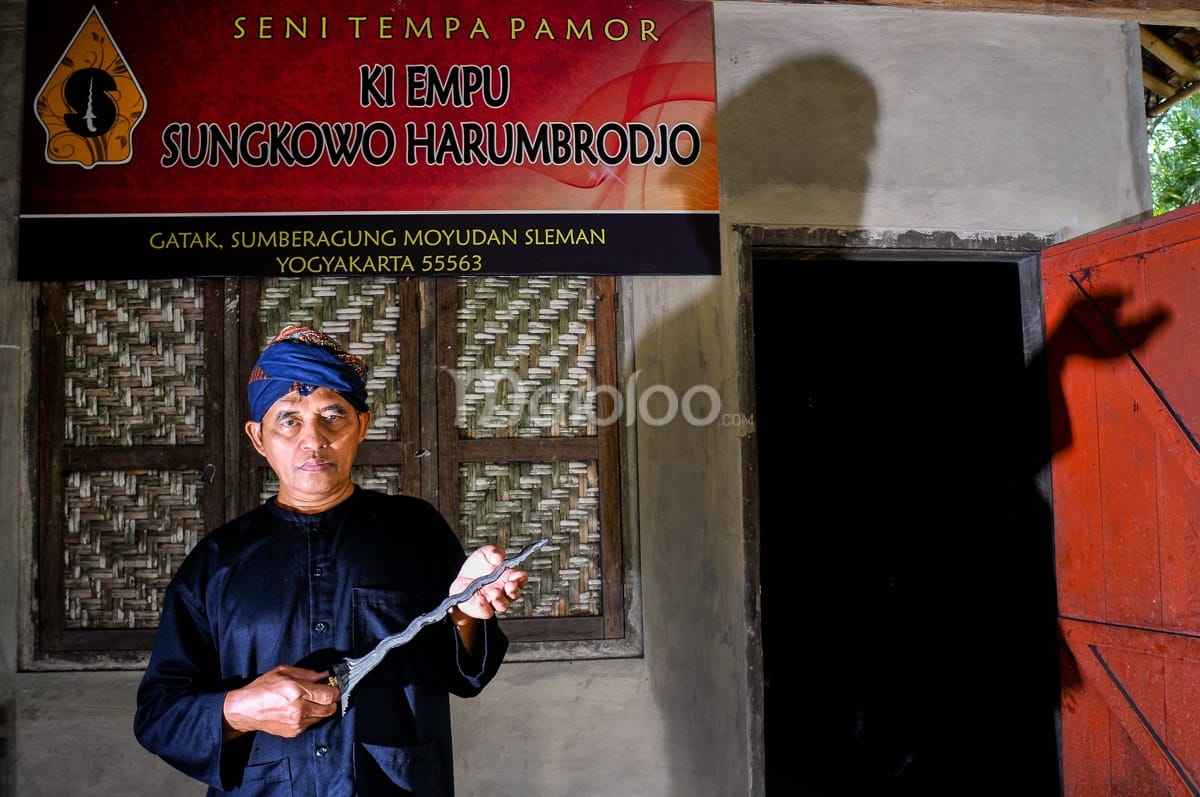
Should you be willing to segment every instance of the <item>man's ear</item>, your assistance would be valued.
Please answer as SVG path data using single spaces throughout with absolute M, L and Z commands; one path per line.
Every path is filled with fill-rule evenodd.
M 363 442 L 371 424 L 372 414 L 369 410 L 358 413 L 359 428 L 358 441 L 359 443 Z
M 261 422 L 248 421 L 244 427 L 246 433 L 256 451 L 265 456 L 262 438 L 262 429 Z

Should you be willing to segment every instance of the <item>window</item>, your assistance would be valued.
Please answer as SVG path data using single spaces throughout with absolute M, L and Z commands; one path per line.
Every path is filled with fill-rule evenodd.
M 438 407 L 443 413 L 454 412 L 454 421 L 438 424 L 440 510 L 449 518 L 458 517 L 458 527 L 469 549 L 498 539 L 510 552 L 548 535 L 550 556 L 536 558 L 524 566 L 530 577 L 520 602 L 508 613 L 528 620 L 511 629 L 512 640 L 620 638 L 624 634 L 615 424 L 601 422 L 612 417 L 611 396 L 598 387 L 616 384 L 614 280 L 576 277 L 525 277 L 441 280 L 437 285 Z
M 333 335 L 368 362 L 373 423 L 356 462 L 354 479 L 365 488 L 422 495 L 438 505 L 469 549 L 495 541 L 511 552 L 547 534 L 553 540 L 526 564 L 530 586 L 502 621 L 514 643 L 622 640 L 626 636 L 625 574 L 620 516 L 617 431 L 607 390 L 616 380 L 616 282 L 608 277 L 555 276 L 415 279 L 334 278 L 241 280 L 96 281 L 42 284 L 39 310 L 37 639 L 35 668 L 140 665 L 153 640 L 162 592 L 182 558 L 205 533 L 274 493 L 274 475 L 245 439 L 245 377 L 264 344 L 288 323 L 306 323 Z
M 40 296 L 39 441 L 37 513 L 39 517 L 38 602 L 38 644 L 41 651 L 68 652 L 88 660 L 107 650 L 119 659 L 148 648 L 159 611 L 159 598 L 174 566 L 221 513 L 219 490 L 225 481 L 218 433 L 222 383 L 218 378 L 224 353 L 219 312 L 224 298 L 218 283 L 168 282 L 44 284 Z

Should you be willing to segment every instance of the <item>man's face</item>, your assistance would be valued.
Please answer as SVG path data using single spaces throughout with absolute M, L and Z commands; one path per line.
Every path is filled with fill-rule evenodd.
M 294 391 L 279 399 L 266 411 L 261 422 L 248 422 L 244 428 L 256 450 L 265 457 L 281 482 L 277 501 L 285 508 L 309 513 L 323 511 L 341 502 L 352 493 L 351 470 L 358 447 L 369 428 L 371 412 L 357 413 L 345 398 L 329 388 L 318 388 L 305 397 Z

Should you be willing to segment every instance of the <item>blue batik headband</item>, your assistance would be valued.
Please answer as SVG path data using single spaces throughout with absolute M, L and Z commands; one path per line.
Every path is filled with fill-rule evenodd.
M 252 420 L 259 423 L 271 405 L 294 390 L 305 396 L 322 387 L 330 389 L 345 397 L 360 413 L 368 409 L 366 386 L 367 369 L 363 359 L 342 350 L 334 339 L 309 327 L 292 325 L 284 328 L 263 351 L 251 372 L 247 388 Z

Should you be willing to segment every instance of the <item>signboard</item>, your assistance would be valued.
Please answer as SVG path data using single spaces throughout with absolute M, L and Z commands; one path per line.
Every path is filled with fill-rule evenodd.
M 719 273 L 719 240 L 712 4 L 693 0 L 531 0 L 500 4 L 475 0 L 364 0 L 349 7 L 335 0 L 175 3 L 152 0 L 55 1 L 30 3 L 19 227 L 18 278 L 44 280 L 243 276 Z

